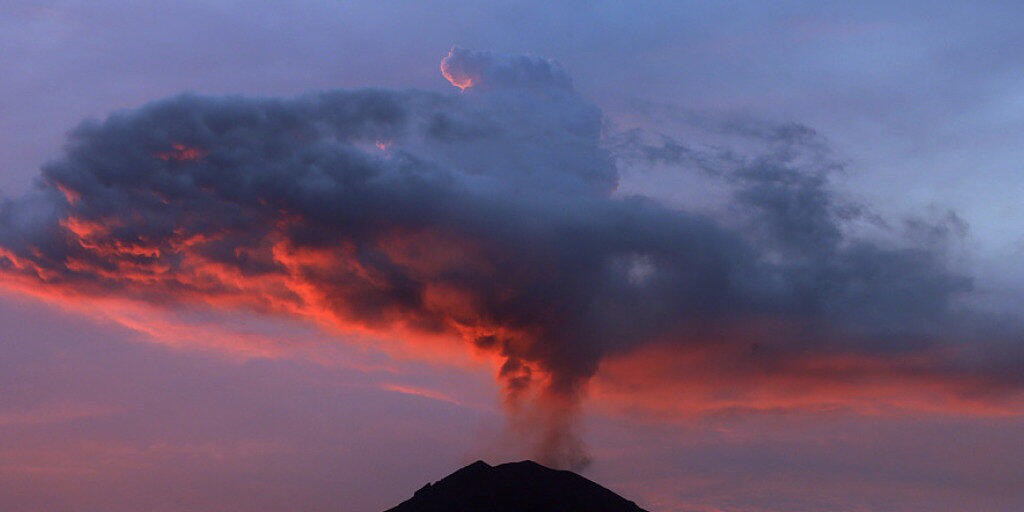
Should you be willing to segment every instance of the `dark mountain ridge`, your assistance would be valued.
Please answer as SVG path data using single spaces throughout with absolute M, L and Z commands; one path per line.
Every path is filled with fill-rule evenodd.
M 385 512 L 646 512 L 634 503 L 595 483 L 573 472 L 551 469 L 531 461 L 525 461 L 491 466 L 482 461 L 477 461 L 432 484 L 428 484 L 416 492 L 414 497 Z

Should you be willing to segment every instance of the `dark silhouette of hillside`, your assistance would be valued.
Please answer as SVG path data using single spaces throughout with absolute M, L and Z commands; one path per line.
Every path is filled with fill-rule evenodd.
M 527 461 L 491 466 L 482 461 L 478 461 L 433 484 L 428 484 L 416 492 L 414 497 L 385 512 L 646 512 L 634 503 L 595 483 L 575 473 L 551 469 L 531 461 Z

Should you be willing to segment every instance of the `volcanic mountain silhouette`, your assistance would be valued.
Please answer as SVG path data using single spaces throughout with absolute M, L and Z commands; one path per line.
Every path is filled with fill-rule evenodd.
M 531 461 L 525 461 L 491 466 L 482 461 L 478 461 L 433 484 L 428 484 L 416 492 L 414 497 L 385 512 L 646 512 L 634 503 L 595 483 L 573 472 L 551 469 Z

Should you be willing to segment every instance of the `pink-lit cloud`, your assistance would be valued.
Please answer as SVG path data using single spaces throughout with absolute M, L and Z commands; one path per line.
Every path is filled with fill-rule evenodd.
M 454 48 L 442 64 L 446 74 L 475 93 L 455 96 L 417 91 L 329 91 L 288 100 L 179 96 L 81 126 L 72 133 L 66 155 L 43 168 L 42 188 L 0 206 L 0 270 L 7 285 L 61 302 L 114 304 L 105 314 L 136 331 L 166 343 L 206 345 L 247 358 L 280 358 L 295 353 L 296 346 L 271 337 L 220 329 L 213 321 L 184 326 L 162 313 L 192 310 L 250 314 L 305 322 L 346 339 L 400 340 L 410 356 L 438 360 L 475 358 L 493 366 L 505 386 L 508 410 L 542 428 L 526 428 L 549 463 L 571 466 L 585 459 L 574 431 L 581 402 L 594 376 L 602 372 L 598 397 L 675 411 L 738 408 L 760 410 L 843 406 L 874 412 L 889 409 L 1015 413 L 1024 383 L 1015 369 L 1024 356 L 1012 343 L 1016 324 L 982 328 L 987 319 L 955 305 L 955 298 L 970 289 L 970 278 L 950 266 L 935 244 L 909 235 L 894 242 L 849 236 L 845 224 L 867 214 L 829 188 L 829 176 L 839 168 L 813 130 L 797 125 L 736 128 L 767 140 L 768 153 L 710 159 L 668 139 L 659 147 L 625 135 L 613 149 L 632 158 L 673 165 L 700 158 L 701 171 L 725 184 L 732 216 L 726 219 L 666 207 L 646 197 L 617 197 L 618 169 L 603 134 L 601 111 L 575 93 L 566 74 L 551 61 L 528 57 L 508 57 Z M 657 392 L 629 398 L 630 378 Z M 884 400 L 895 389 L 909 389 L 908 399 Z M 639 360 L 653 346 L 666 353 Z M 372 144 L 390 140 L 385 156 Z M 682 396 L 685 405 L 671 409 L 672 396 Z M 949 235 L 939 224 L 931 232 Z

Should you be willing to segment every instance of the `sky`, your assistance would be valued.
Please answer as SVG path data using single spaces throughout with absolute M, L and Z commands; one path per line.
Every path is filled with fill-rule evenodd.
M 461 2 L 0 2 L 0 508 L 13 511 L 384 510 L 464 464 L 533 458 L 578 471 L 654 512 L 1020 510 L 1024 503 L 1024 326 L 1018 306 L 1024 296 L 1024 231 L 1023 116 L 1022 8 L 1009 2 L 764 2 L 560 2 L 469 3 Z

